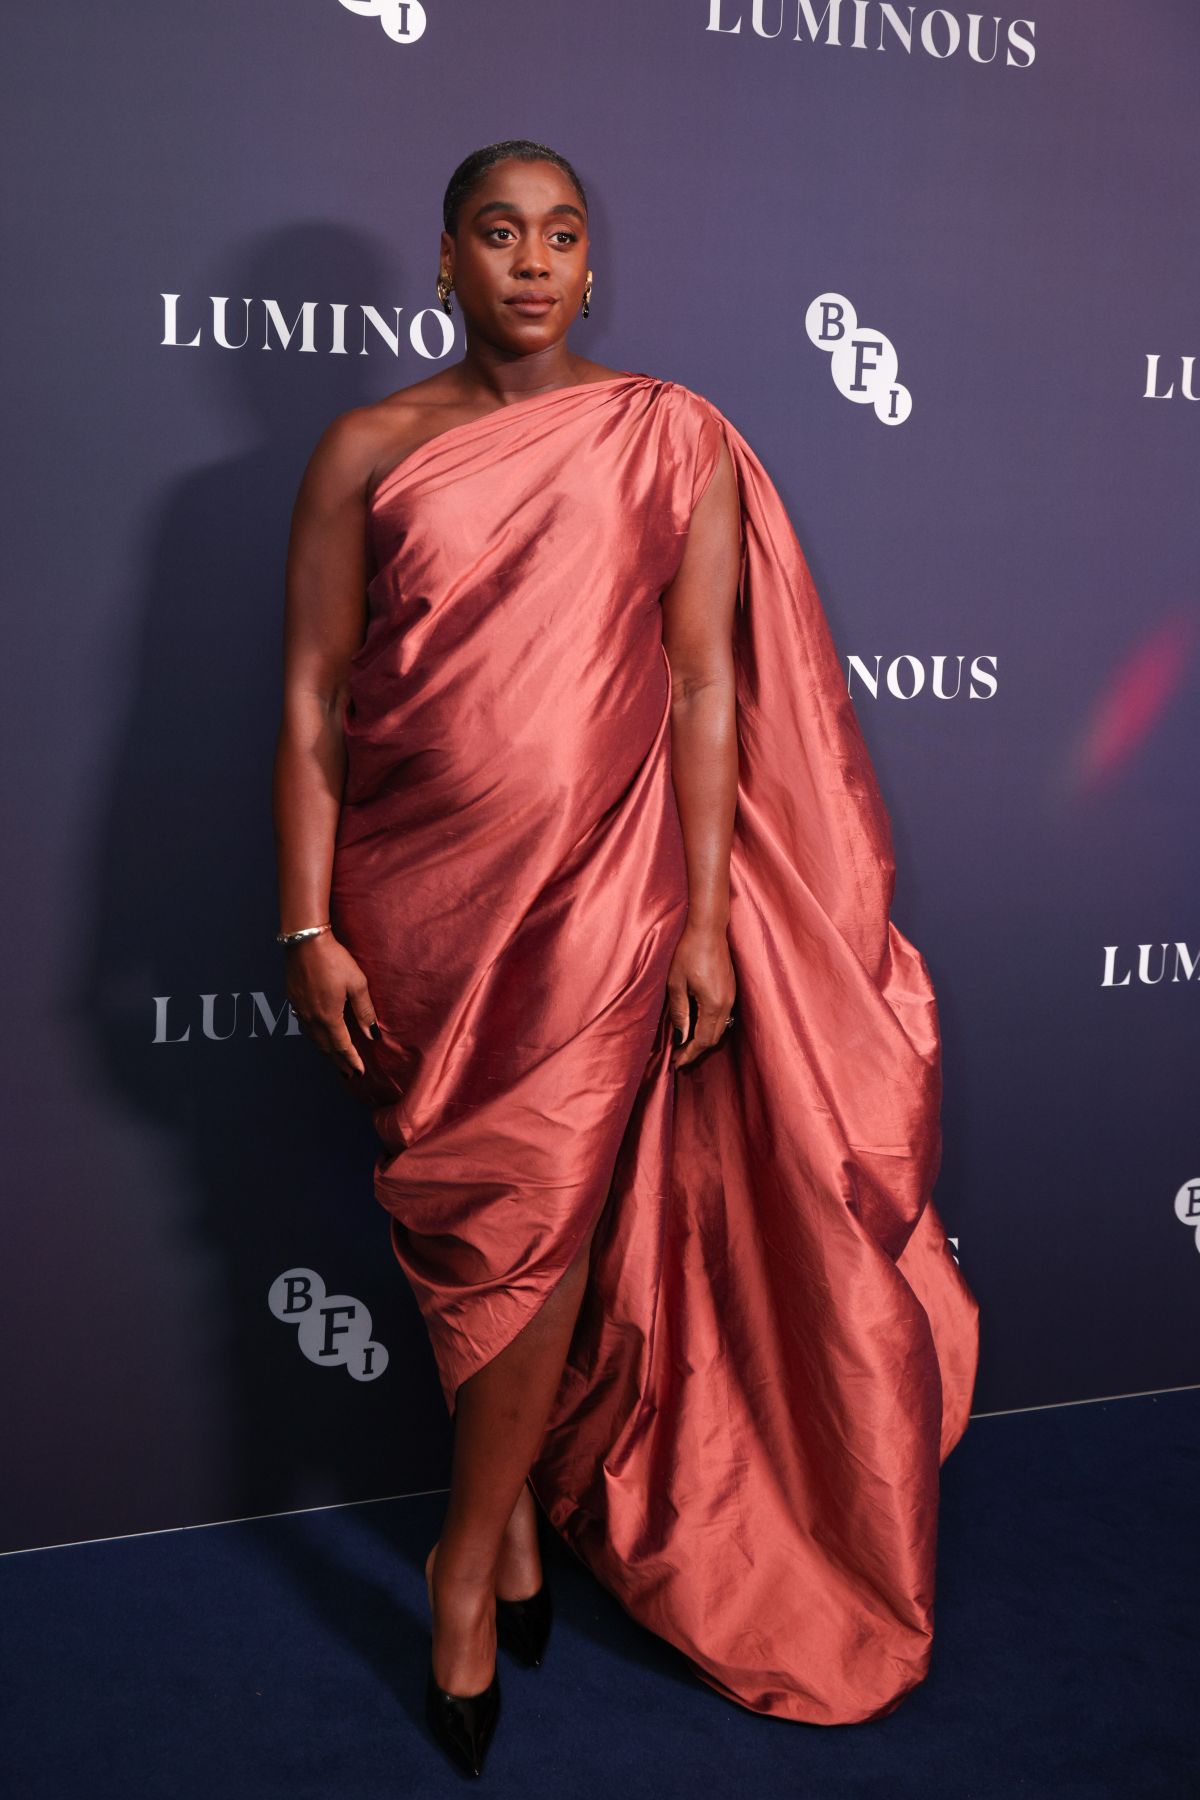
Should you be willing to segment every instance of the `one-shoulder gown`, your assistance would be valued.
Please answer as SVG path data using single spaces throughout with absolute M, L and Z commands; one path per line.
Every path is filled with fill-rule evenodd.
M 375 1190 L 427 1326 L 446 1402 L 531 1320 L 596 1222 L 588 1287 L 532 1484 L 553 1526 L 635 1618 L 683 1651 L 703 1681 L 751 1710 L 824 1725 L 888 1714 L 929 1671 L 940 1464 L 966 1428 L 978 1353 L 978 1311 L 930 1197 L 941 1156 L 940 1024 L 927 964 L 889 918 L 895 878 L 890 825 L 820 602 L 782 500 L 748 443 L 714 405 L 678 383 L 625 372 L 519 401 L 440 433 L 387 474 L 373 496 L 367 633 L 352 662 L 345 713 L 346 781 L 335 846 L 331 906 L 334 929 L 366 972 L 383 1036 L 354 1036 L 368 1068 L 357 1084 L 380 1134 Z M 742 548 L 735 626 L 739 777 L 731 866 L 730 948 L 737 981 L 734 1026 L 693 1066 L 674 1072 L 665 978 L 687 911 L 686 860 L 671 776 L 671 682 L 659 602 L 681 561 L 691 515 L 725 439 L 740 493 Z

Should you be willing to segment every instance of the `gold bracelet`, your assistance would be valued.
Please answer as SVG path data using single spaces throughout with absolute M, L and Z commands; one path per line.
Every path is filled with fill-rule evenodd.
M 291 945 L 317 936 L 332 929 L 330 921 L 317 926 L 305 928 L 293 933 L 282 933 L 276 934 L 276 942 L 283 945 Z

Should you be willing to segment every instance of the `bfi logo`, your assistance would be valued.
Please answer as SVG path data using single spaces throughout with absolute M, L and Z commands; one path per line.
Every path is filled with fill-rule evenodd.
M 876 329 L 859 325 L 855 308 L 846 296 L 828 291 L 812 300 L 805 315 L 805 330 L 814 347 L 830 355 L 832 377 L 839 394 L 855 404 L 871 406 L 879 420 L 888 425 L 903 425 L 912 411 L 912 398 L 908 388 L 898 381 L 898 354 L 887 335 Z
M 1174 1205 L 1175 1213 L 1180 1222 L 1193 1231 L 1196 1249 L 1200 1252 L 1200 1176 L 1184 1183 L 1175 1196 Z
M 366 1304 L 346 1294 L 328 1295 L 321 1275 L 310 1269 L 296 1266 L 277 1277 L 269 1289 L 268 1302 L 271 1313 L 283 1323 L 297 1326 L 299 1347 L 309 1361 L 321 1367 L 344 1367 L 356 1381 L 372 1381 L 384 1373 L 389 1359 L 386 1347 L 372 1338 L 372 1318 Z
M 340 4 L 347 10 L 361 17 L 378 18 L 386 35 L 392 42 L 403 45 L 415 42 L 424 34 L 427 22 L 425 9 L 419 0 L 340 0 Z

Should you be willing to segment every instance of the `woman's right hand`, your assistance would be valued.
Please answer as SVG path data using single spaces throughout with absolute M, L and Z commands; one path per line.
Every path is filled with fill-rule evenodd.
M 364 1064 L 351 1039 L 346 1020 L 347 1004 L 364 1035 L 379 1036 L 376 1018 L 365 975 L 353 957 L 331 932 L 286 947 L 286 994 L 303 1032 L 332 1060 L 345 1078 L 365 1072 Z

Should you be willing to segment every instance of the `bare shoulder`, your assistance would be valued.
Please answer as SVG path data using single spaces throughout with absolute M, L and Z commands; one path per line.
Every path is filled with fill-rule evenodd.
M 356 407 L 337 415 L 324 430 L 313 451 L 305 473 L 304 488 L 313 497 L 366 499 L 379 474 L 454 419 L 455 394 L 445 371 L 375 401 Z
M 481 400 L 479 387 L 464 381 L 458 364 L 398 390 L 370 407 L 358 409 L 357 424 L 351 428 L 362 432 L 370 466 L 365 477 L 368 497 L 386 474 L 421 446 L 448 429 L 469 422 L 494 409 L 494 404 Z M 624 373 L 580 357 L 572 362 L 572 383 L 587 384 L 610 379 Z
M 350 409 L 335 417 L 323 431 L 308 461 L 301 488 L 301 496 L 318 505 L 339 503 L 356 497 L 364 498 L 383 428 L 378 405 L 372 404 Z
M 367 501 L 386 474 L 432 438 L 457 425 L 471 421 L 490 408 L 481 405 L 479 389 L 464 382 L 456 364 L 368 404 L 345 411 L 330 423 L 314 451 L 306 480 L 339 495 L 353 494 Z M 573 384 L 585 385 L 614 379 L 625 373 L 581 357 L 572 362 Z
M 368 497 L 387 473 L 431 439 L 479 414 L 478 397 L 463 382 L 457 364 L 398 390 L 363 411 L 370 416 L 366 427 L 372 439 L 372 457 L 366 480 Z

